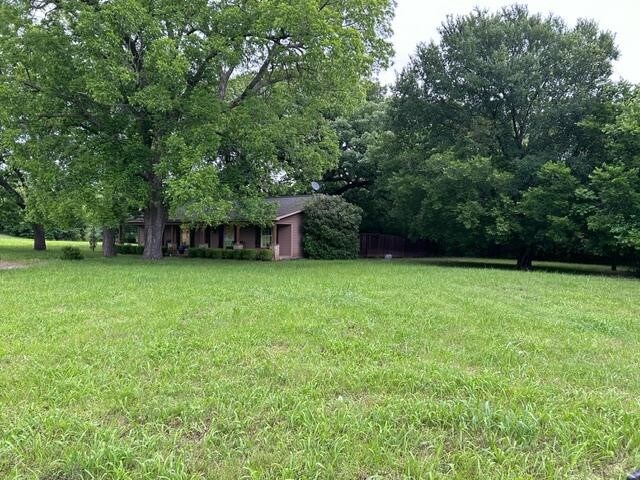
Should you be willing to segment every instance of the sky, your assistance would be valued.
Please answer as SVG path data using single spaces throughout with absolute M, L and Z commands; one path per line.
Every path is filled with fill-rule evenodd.
M 634 83 L 640 83 L 640 6 L 640 0 L 518 0 L 425 0 L 397 0 L 396 17 L 394 21 L 394 33 L 393 42 L 396 53 L 393 66 L 386 71 L 380 73 L 380 81 L 384 84 L 392 84 L 398 72 L 407 64 L 418 43 L 438 39 L 437 29 L 448 14 L 467 14 L 476 6 L 496 10 L 503 6 L 515 3 L 523 3 L 528 5 L 531 12 L 547 14 L 551 12 L 565 19 L 569 25 L 573 26 L 578 18 L 584 18 L 596 20 L 602 30 L 614 32 L 620 56 L 614 67 L 614 79 L 622 78 Z

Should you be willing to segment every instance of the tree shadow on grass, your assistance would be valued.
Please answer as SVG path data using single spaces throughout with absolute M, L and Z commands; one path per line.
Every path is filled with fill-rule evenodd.
M 595 264 L 583 264 L 541 261 L 534 261 L 532 271 L 536 272 L 559 273 L 577 275 L 604 276 L 624 278 L 633 278 L 633 272 L 630 268 L 623 266 L 619 267 L 616 271 L 611 270 L 610 266 Z M 511 260 L 480 258 L 436 257 L 428 258 L 405 259 L 404 261 L 442 267 L 492 269 L 518 271 L 515 259 Z

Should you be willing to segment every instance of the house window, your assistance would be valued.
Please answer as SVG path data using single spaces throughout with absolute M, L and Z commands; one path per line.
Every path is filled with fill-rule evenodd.
M 272 229 L 270 228 L 261 228 L 260 243 L 260 248 L 269 248 L 271 247 L 272 239 Z
M 223 246 L 225 249 L 228 248 L 233 248 L 235 241 L 234 227 L 230 226 L 226 226 L 224 229 L 224 239 Z

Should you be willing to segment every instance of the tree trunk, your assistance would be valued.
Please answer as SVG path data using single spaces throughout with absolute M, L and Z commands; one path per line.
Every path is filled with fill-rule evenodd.
M 150 183 L 152 192 L 150 202 L 144 213 L 144 247 L 143 258 L 151 260 L 157 260 L 162 259 L 163 255 L 162 248 L 163 235 L 167 218 L 167 210 L 162 199 L 161 182 L 156 176 Z
M 34 240 L 34 250 L 39 251 L 46 251 L 46 244 L 45 231 L 43 225 L 39 224 L 33 224 Z
M 522 251 L 517 260 L 517 266 L 518 270 L 527 271 L 531 270 L 532 268 L 533 253 L 531 247 L 527 247 Z
M 107 227 L 103 227 L 103 243 L 102 241 L 103 255 L 105 257 L 114 257 L 118 254 L 115 247 L 116 231 L 114 228 Z

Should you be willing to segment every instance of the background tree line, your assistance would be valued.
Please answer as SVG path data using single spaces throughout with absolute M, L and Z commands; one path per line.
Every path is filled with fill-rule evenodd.
M 439 251 L 450 254 L 515 256 L 521 269 L 530 269 L 533 258 L 584 259 L 637 262 L 640 246 L 640 198 L 639 153 L 640 97 L 634 85 L 611 81 L 612 63 L 618 55 L 612 34 L 601 31 L 593 21 L 580 21 L 571 29 L 559 17 L 531 15 L 525 6 L 515 5 L 494 13 L 478 9 L 465 16 L 448 18 L 441 26 L 439 43 L 420 44 L 409 66 L 403 71 L 387 97 L 372 91 L 368 103 L 352 116 L 335 122 L 342 148 L 339 167 L 325 176 L 327 191 L 341 193 L 364 209 L 364 229 L 406 235 L 411 238 L 431 240 Z

